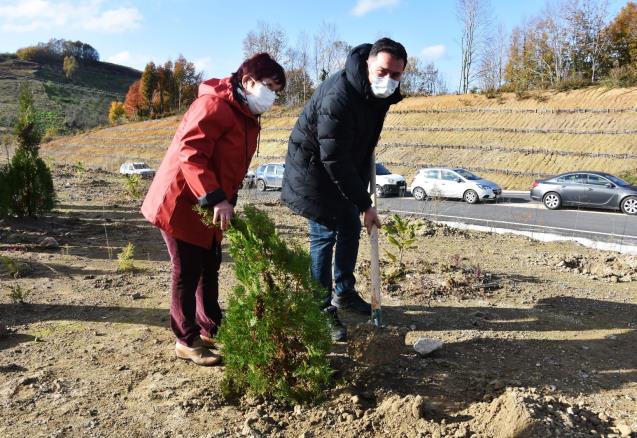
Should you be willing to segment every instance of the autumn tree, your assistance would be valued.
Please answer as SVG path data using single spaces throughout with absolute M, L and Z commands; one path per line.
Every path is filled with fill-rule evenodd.
M 116 100 L 111 102 L 109 109 L 108 117 L 110 124 L 116 124 L 122 121 L 122 120 L 126 115 L 125 109 L 124 107 L 124 103 Z
M 75 57 L 71 55 L 64 56 L 63 65 L 63 70 L 67 79 L 71 80 L 73 76 L 78 69 L 79 65 Z
M 637 69 L 637 3 L 630 1 L 623 7 L 615 18 L 609 25 L 606 32 L 610 41 L 610 53 L 616 67 L 625 66 L 630 66 Z
M 187 106 L 197 97 L 197 88 L 202 79 L 201 73 L 197 73 L 194 64 L 186 59 L 183 55 L 179 55 L 174 64 L 173 73 L 174 84 L 176 91 L 176 105 L 178 110 L 181 111 L 183 107 Z
M 128 120 L 136 120 L 145 115 L 148 105 L 140 91 L 141 80 L 137 80 L 130 86 L 125 99 L 123 107 Z

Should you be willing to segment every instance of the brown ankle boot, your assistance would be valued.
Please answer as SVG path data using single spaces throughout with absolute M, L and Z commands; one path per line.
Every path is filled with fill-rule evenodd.
M 217 347 L 217 343 L 215 339 L 215 338 L 203 335 L 200 335 L 201 345 L 202 345 L 207 348 L 215 348 Z
M 212 353 L 208 348 L 204 347 L 199 340 L 195 340 L 192 346 L 186 346 L 176 341 L 175 348 L 175 353 L 178 358 L 186 360 L 190 360 L 196 364 L 202 366 L 212 366 L 220 364 L 222 359 L 220 355 Z

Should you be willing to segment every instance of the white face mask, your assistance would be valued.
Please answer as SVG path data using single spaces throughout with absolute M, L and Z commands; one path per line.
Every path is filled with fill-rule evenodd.
M 246 97 L 249 108 L 253 114 L 258 115 L 262 114 L 270 109 L 276 99 L 276 93 L 268 88 L 260 82 L 256 82 L 251 93 L 246 92 Z
M 399 81 L 391 79 L 388 75 L 381 77 L 374 75 L 371 84 L 371 89 L 374 95 L 379 98 L 384 98 L 388 97 L 394 93 L 399 84 Z

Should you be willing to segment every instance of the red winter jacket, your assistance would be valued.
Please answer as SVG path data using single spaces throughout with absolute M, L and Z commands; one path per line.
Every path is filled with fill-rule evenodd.
M 197 204 L 210 207 L 224 200 L 232 202 L 245 175 L 256 148 L 257 137 L 260 128 L 258 120 L 251 112 L 245 102 L 238 101 L 233 93 L 230 78 L 208 80 L 199 86 L 199 96 L 192 104 L 184 116 L 148 191 L 141 210 L 146 219 L 175 238 L 205 248 L 210 248 L 214 241 L 221 242 L 222 231 L 205 226 L 192 208 Z

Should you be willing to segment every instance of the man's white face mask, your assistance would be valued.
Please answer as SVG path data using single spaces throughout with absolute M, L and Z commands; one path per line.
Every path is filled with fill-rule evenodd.
M 394 93 L 400 82 L 396 80 L 390 78 L 388 74 L 382 77 L 374 75 L 372 75 L 371 82 L 371 89 L 374 95 L 379 98 L 384 98 L 388 97 Z
M 262 114 L 270 109 L 276 99 L 276 93 L 264 85 L 260 82 L 256 82 L 250 93 L 246 93 L 247 104 L 252 113 L 256 115 Z

